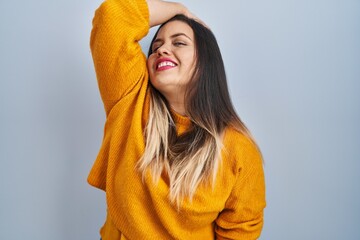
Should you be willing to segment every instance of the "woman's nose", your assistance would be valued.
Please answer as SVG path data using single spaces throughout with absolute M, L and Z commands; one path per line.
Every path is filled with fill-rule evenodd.
M 170 51 L 169 51 L 167 46 L 165 44 L 161 46 L 157 49 L 157 54 L 160 55 L 169 55 L 170 53 Z

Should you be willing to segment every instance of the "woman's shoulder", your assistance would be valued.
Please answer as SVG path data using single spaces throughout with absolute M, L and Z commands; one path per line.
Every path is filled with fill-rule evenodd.
M 237 129 L 233 127 L 230 126 L 225 129 L 223 138 L 223 142 L 224 146 L 228 145 L 227 146 L 239 151 L 250 150 L 257 151 L 258 149 L 257 144 L 256 144 L 254 139 L 248 134 L 244 133 Z
M 224 131 L 223 142 L 223 160 L 232 166 L 232 168 L 238 172 L 241 170 L 248 170 L 253 168 L 258 167 L 262 168 L 263 162 L 262 155 L 258 146 L 251 136 L 247 134 L 243 133 L 237 129 L 233 127 L 229 127 Z

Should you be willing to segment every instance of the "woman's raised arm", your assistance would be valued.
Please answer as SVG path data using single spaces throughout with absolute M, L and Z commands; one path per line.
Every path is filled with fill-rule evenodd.
M 149 14 L 146 0 L 105 0 L 96 11 L 93 21 L 93 28 L 91 33 L 90 44 L 100 92 L 105 108 L 107 114 L 111 111 L 112 107 L 122 98 L 131 92 L 136 84 L 141 84 L 146 73 L 146 58 L 142 51 L 138 42 L 148 33 L 149 27 Z

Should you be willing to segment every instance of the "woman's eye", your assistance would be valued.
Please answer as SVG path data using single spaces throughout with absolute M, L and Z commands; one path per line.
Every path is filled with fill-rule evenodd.
M 176 46 L 180 46 L 187 45 L 183 42 L 175 42 L 174 45 Z

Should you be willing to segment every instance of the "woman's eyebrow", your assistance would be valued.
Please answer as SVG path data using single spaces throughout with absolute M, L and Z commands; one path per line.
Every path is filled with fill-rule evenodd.
M 175 38 L 179 36 L 184 36 L 190 40 L 192 41 L 192 39 L 184 33 L 177 33 L 175 34 L 174 34 L 169 37 L 174 38 Z

